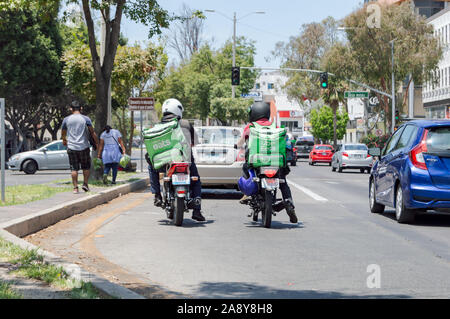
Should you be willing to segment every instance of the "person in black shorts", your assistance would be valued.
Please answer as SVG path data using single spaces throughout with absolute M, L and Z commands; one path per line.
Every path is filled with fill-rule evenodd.
M 81 168 L 83 172 L 84 182 L 82 188 L 85 192 L 89 191 L 88 182 L 89 179 L 91 162 L 90 151 L 89 133 L 91 134 L 96 144 L 98 145 L 98 139 L 92 126 L 92 122 L 88 117 L 81 114 L 81 107 L 78 102 L 74 101 L 71 105 L 72 114 L 64 119 L 62 125 L 62 136 L 63 144 L 67 146 L 67 150 L 70 164 L 72 180 L 74 188 L 74 193 L 78 193 L 78 172 Z

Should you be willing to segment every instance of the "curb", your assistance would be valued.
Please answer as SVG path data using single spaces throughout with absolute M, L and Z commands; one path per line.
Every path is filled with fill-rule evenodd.
M 98 289 L 108 295 L 122 299 L 145 299 L 144 297 L 126 288 L 102 278 L 83 269 L 78 265 L 68 262 L 52 253 L 39 248 L 21 238 L 46 228 L 62 220 L 83 212 L 110 201 L 113 199 L 137 190 L 145 188 L 149 183 L 149 178 L 145 178 L 128 184 L 115 187 L 90 196 L 61 204 L 48 209 L 0 224 L 0 236 L 6 240 L 25 249 L 33 249 L 43 256 L 46 262 L 60 266 L 74 279 L 92 283 Z

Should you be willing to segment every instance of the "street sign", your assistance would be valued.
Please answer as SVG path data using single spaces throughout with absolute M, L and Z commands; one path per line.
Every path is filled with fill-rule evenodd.
M 369 98 L 369 92 L 365 91 L 347 91 L 344 93 L 344 97 L 348 99 L 351 98 Z
M 244 98 L 249 99 L 253 98 L 255 102 L 256 101 L 262 101 L 262 93 L 260 92 L 250 92 L 246 94 L 241 94 L 241 97 Z
M 154 98 L 152 97 L 130 97 L 128 100 L 129 111 L 149 111 L 154 110 Z

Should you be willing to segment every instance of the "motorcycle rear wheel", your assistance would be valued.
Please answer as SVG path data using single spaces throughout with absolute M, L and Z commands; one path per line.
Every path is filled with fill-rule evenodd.
M 183 222 L 184 214 L 184 198 L 182 197 L 177 197 L 174 201 L 174 222 L 175 226 L 181 226 Z
M 274 194 L 270 191 L 265 190 L 265 202 L 264 209 L 262 212 L 262 218 L 263 226 L 266 228 L 271 228 L 272 214 L 273 195 Z

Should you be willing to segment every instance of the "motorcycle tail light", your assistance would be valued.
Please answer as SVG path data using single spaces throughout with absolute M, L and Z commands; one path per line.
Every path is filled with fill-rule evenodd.
M 167 176 L 170 177 L 175 173 L 183 173 L 187 174 L 188 173 L 189 165 L 188 163 L 180 163 L 178 164 L 173 164 L 171 168 L 170 168 L 168 173 Z
M 264 169 L 263 168 L 262 173 L 265 175 L 270 178 L 274 177 L 277 174 L 278 170 L 279 169 Z

